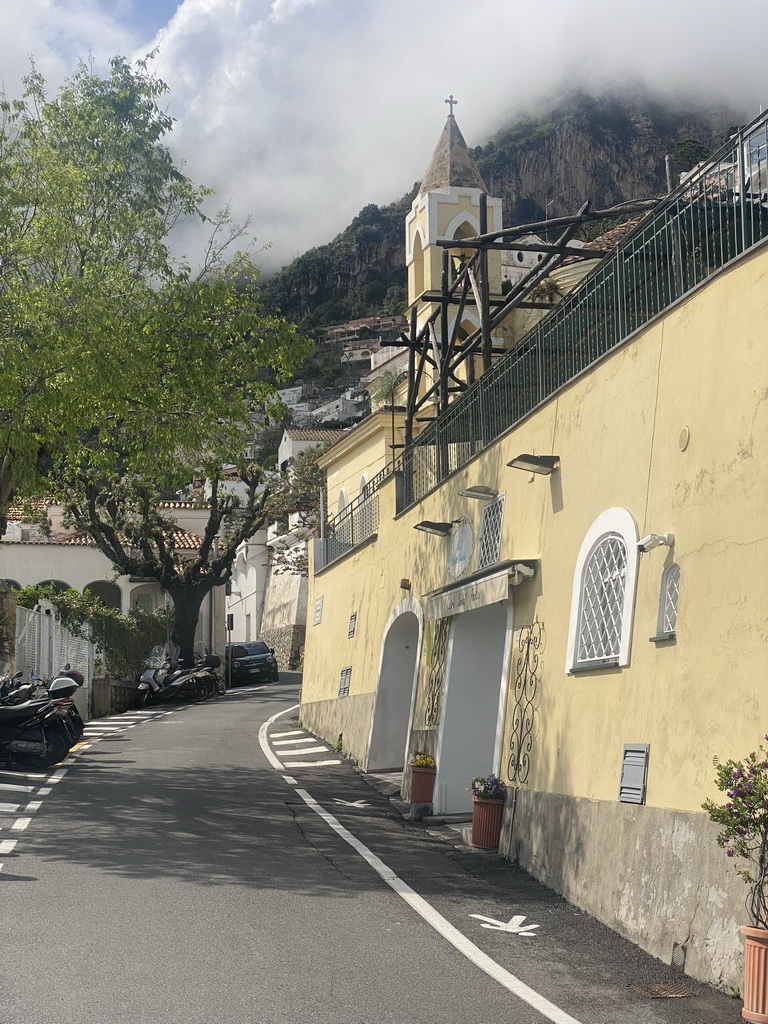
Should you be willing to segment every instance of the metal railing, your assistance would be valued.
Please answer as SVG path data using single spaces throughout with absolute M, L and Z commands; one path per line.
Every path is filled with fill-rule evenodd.
M 661 203 L 649 220 L 632 233 L 509 353 L 504 356 L 413 441 L 402 455 L 403 482 L 401 511 L 421 498 L 553 394 L 722 267 L 768 237 L 768 113 L 734 135 L 717 154 Z
M 319 543 L 319 554 L 315 558 L 315 571 L 333 562 L 377 533 L 379 524 L 379 487 L 394 472 L 390 464 L 368 482 L 360 495 L 351 502 L 336 516 L 330 520 Z

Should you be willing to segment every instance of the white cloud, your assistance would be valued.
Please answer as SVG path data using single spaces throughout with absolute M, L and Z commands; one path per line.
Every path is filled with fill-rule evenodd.
M 452 92 L 458 97 L 457 119 L 470 146 L 482 142 L 518 108 L 574 77 L 597 83 L 641 77 L 659 90 L 682 89 L 740 101 L 751 117 L 768 94 L 768 82 L 759 57 L 752 59 L 746 34 L 724 24 L 722 6 L 709 0 L 644 1 L 552 0 L 545 6 L 523 5 L 503 0 L 240 0 L 185 0 L 154 41 L 137 39 L 92 0 L 6 0 L 0 11 L 0 70 L 8 87 L 26 69 L 28 52 L 35 53 L 44 71 L 60 79 L 89 48 L 101 66 L 114 51 L 142 56 L 155 41 L 160 45 L 155 67 L 172 88 L 168 108 L 177 120 L 171 146 L 194 179 L 215 188 L 221 202 L 230 201 L 238 219 L 253 214 L 253 233 L 273 246 L 264 263 L 279 266 L 308 247 L 329 240 L 368 202 L 386 203 L 400 196 L 423 173 L 447 113 L 443 100 Z M 763 0 L 741 0 L 738 25 L 761 25 L 764 13 Z

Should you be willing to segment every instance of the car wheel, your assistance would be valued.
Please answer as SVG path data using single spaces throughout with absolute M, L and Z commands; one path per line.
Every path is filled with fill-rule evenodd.
M 279 675 L 276 671 L 270 678 L 270 681 L 275 682 L 279 682 Z

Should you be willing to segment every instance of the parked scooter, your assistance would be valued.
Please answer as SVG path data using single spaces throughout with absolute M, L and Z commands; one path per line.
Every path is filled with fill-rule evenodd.
M 18 671 L 12 676 L 5 676 L 0 679 L 0 705 L 12 706 L 33 700 L 55 699 L 59 709 L 62 726 L 71 745 L 80 741 L 84 733 L 84 723 L 70 692 L 69 683 L 75 681 L 77 687 L 84 685 L 84 676 L 80 671 L 70 669 L 68 664 L 65 669 L 54 678 L 50 684 L 34 672 L 28 683 L 22 683 L 23 671 Z
M 48 767 L 62 760 L 73 744 L 63 720 L 64 714 L 59 703 L 77 691 L 77 683 L 73 680 L 60 680 L 56 699 L 45 698 L 26 701 L 18 704 L 0 706 L 0 758 L 12 767 L 18 763 L 39 768 Z
M 176 649 L 169 650 L 161 647 L 155 647 L 145 662 L 145 670 L 141 675 L 138 689 L 141 702 L 147 704 L 174 701 L 185 701 L 198 702 L 211 695 L 210 685 L 197 675 L 197 670 L 180 667 L 175 659 Z

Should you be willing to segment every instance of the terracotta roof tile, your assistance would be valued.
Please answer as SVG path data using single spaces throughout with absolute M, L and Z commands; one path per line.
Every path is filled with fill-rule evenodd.
M 337 438 L 345 431 L 337 429 L 305 428 L 286 428 L 286 434 L 294 440 L 315 440 L 320 441 L 332 438 Z
M 52 502 L 51 498 L 40 498 L 22 502 L 15 502 L 9 506 L 7 518 L 9 522 L 38 522 Z

